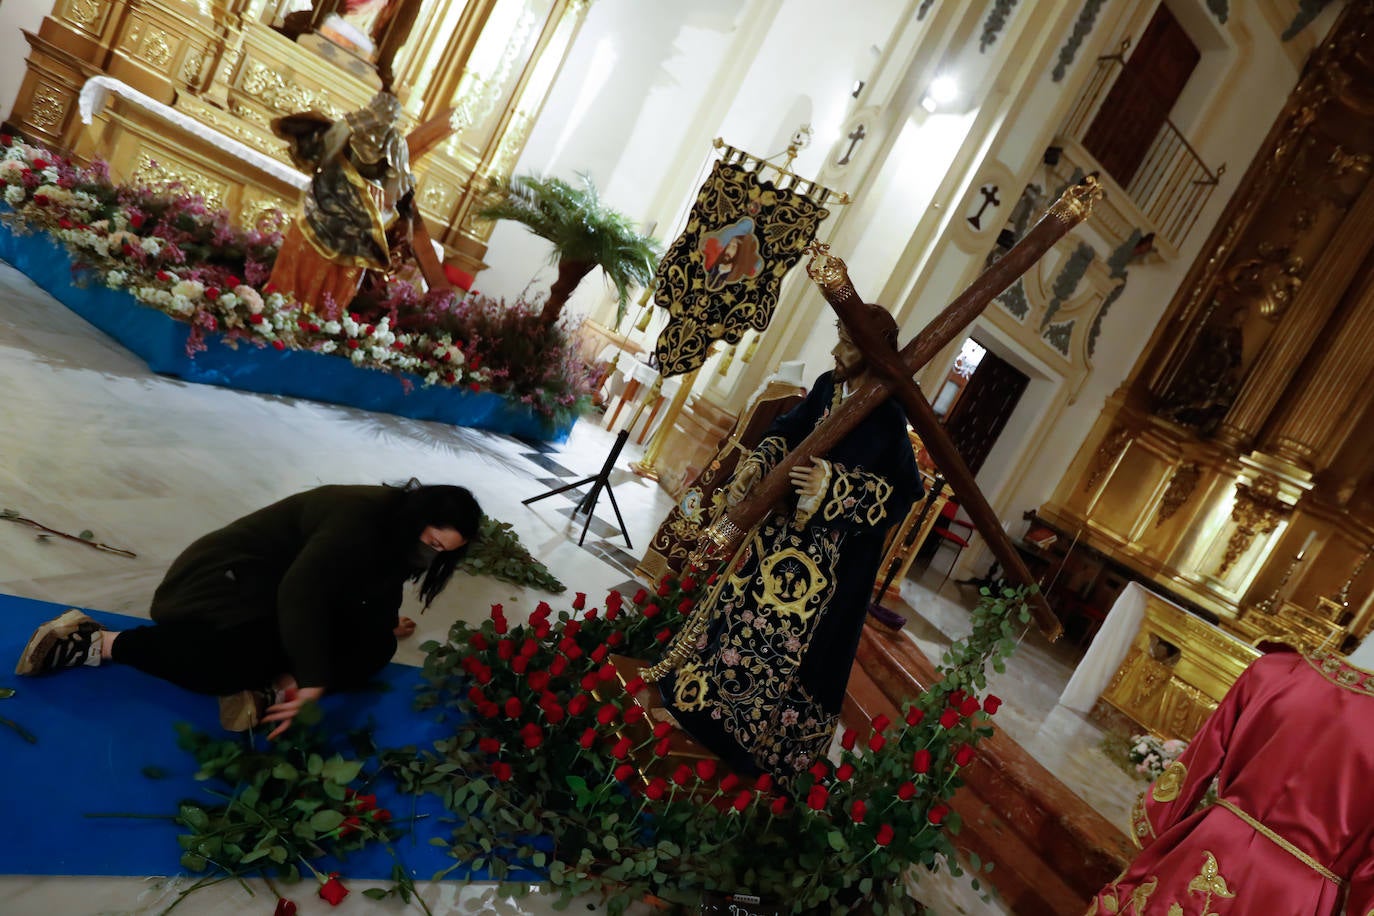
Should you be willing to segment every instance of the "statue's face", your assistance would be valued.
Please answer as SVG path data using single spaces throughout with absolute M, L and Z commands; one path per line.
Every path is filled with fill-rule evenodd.
M 855 344 L 841 324 L 838 328 L 839 337 L 836 345 L 832 350 L 832 355 L 835 360 L 835 370 L 834 377 L 836 381 L 851 380 L 862 374 L 867 366 L 862 352 Z

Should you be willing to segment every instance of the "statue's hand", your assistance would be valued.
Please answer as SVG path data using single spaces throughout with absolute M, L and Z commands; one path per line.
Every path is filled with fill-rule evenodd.
M 729 486 L 726 495 L 726 507 L 733 507 L 743 501 L 760 476 L 761 471 L 758 465 L 747 461 L 739 468 Z

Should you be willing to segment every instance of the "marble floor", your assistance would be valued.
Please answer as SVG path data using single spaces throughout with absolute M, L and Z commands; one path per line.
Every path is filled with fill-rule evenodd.
M 598 470 L 613 438 L 591 417 L 577 423 L 567 444 L 540 447 L 503 436 L 334 406 L 191 384 L 151 374 L 141 361 L 0 263 L 0 504 L 66 532 L 92 530 L 101 541 L 137 552 L 134 560 L 59 541 L 40 541 L 21 525 L 0 525 L 0 592 L 142 616 L 167 564 L 191 539 L 274 500 L 321 483 L 402 481 L 408 478 L 469 485 L 489 514 L 512 524 L 524 543 L 563 581 L 591 594 L 627 583 L 637 553 L 626 549 L 605 504 L 580 548 L 581 519 L 570 519 L 575 497 L 556 496 L 527 508 L 519 501 Z M 1031 632 L 1005 675 L 994 676 L 992 690 L 1010 700 L 998 715 L 1001 726 L 1100 812 L 1124 826 L 1130 802 L 1141 786 L 1110 764 L 1098 748 L 1101 732 L 1089 722 L 1054 703 L 1076 661 L 1071 647 L 1051 646 Z M 0 912 L 15 914 L 157 913 L 166 908 L 179 889 L 178 879 L 0 876 Z M 460 575 L 424 616 L 407 609 L 420 625 L 396 661 L 419 663 L 418 644 L 444 635 L 454 619 L 482 617 L 499 600 L 512 618 L 528 613 L 543 595 L 487 579 Z M 952 583 L 937 595 L 938 574 L 902 584 L 908 633 L 932 656 L 967 627 L 967 616 Z M 671 504 L 664 492 L 626 469 L 639 450 L 630 445 L 611 480 L 633 543 L 642 546 Z M 420 885 L 433 913 L 551 914 L 550 902 L 536 895 L 513 905 L 496 899 L 490 886 Z M 995 899 L 983 899 L 960 881 L 927 879 L 918 892 L 940 915 L 1006 912 Z M 209 914 L 269 912 L 272 895 L 225 884 L 200 892 L 178 911 Z M 388 908 L 356 893 L 333 913 L 374 913 Z M 324 902 L 300 895 L 301 914 L 326 912 Z M 573 912 L 599 911 L 596 900 L 575 902 Z

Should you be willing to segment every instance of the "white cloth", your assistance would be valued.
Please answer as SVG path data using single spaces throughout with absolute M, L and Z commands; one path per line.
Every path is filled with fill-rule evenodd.
M 94 116 L 102 110 L 110 92 L 122 96 L 139 107 L 205 140 L 229 155 L 246 162 L 280 181 L 301 189 L 309 188 L 309 176 L 228 136 L 188 115 L 162 103 L 115 79 L 104 75 L 92 77 L 86 81 L 79 96 L 79 112 L 83 123 L 90 124 Z
M 1132 581 L 1120 594 L 1091 643 L 1086 653 L 1059 698 L 1059 704 L 1083 713 L 1089 713 L 1127 655 L 1144 619 L 1147 596 L 1152 593 L 1138 583 Z

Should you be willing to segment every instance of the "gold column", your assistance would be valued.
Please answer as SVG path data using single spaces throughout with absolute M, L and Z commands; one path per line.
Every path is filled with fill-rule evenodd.
M 1309 369 L 1305 382 L 1285 404 L 1280 418 L 1265 448 L 1279 457 L 1313 470 L 1321 470 L 1329 464 L 1374 399 L 1374 347 L 1369 346 L 1374 337 L 1374 272 L 1366 270 L 1356 300 L 1335 336 Z M 1357 238 L 1368 250 L 1370 236 Z
M 673 427 L 676 420 L 693 389 L 700 367 L 683 376 L 681 383 L 666 411 L 664 416 L 649 443 L 640 461 L 631 465 L 631 469 L 638 475 L 657 480 L 658 476 L 655 464 Z
M 1252 442 L 1293 380 L 1316 341 L 1319 330 L 1326 325 L 1366 253 L 1369 239 L 1374 236 L 1374 180 L 1365 186 L 1330 244 L 1326 249 L 1263 349 L 1217 433 L 1216 440 L 1241 451 Z

